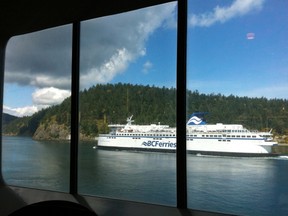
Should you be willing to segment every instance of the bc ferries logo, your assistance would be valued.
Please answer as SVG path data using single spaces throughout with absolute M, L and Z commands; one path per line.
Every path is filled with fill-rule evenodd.
M 202 119 L 198 118 L 197 116 L 194 116 L 190 118 L 187 123 L 189 125 L 198 125 L 202 123 Z
M 163 142 L 155 140 L 151 141 L 153 140 L 148 140 L 150 141 L 144 142 L 141 144 L 147 147 L 152 147 L 167 148 L 176 148 L 176 143 L 172 142 Z
M 203 118 L 206 113 L 193 113 L 187 123 L 187 125 L 202 125 L 206 124 L 205 120 L 203 120 Z

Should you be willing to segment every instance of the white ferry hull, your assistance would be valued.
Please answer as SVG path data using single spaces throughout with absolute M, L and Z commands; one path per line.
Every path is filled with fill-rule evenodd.
M 120 148 L 132 149 L 147 150 L 156 150 L 171 151 L 176 150 L 176 139 L 174 138 L 163 138 L 160 140 L 156 140 L 150 137 L 133 138 L 131 137 L 114 136 L 110 136 L 102 135 L 103 136 L 99 136 L 98 143 L 98 147 Z
M 273 154 L 272 146 L 277 143 L 271 142 L 266 142 L 262 140 L 252 140 L 248 141 L 238 140 L 237 139 L 228 141 L 224 139 L 191 139 L 187 138 L 187 151 L 191 153 L 198 154 L 229 155 L 260 155 L 264 156 Z M 162 138 L 157 139 L 150 137 L 128 137 L 100 135 L 98 142 L 98 147 L 116 149 L 130 149 L 152 151 L 167 151 L 176 152 L 176 137 Z
M 193 141 L 188 141 L 187 144 L 187 150 L 191 153 L 212 154 L 231 155 L 235 154 L 240 155 L 261 155 L 265 156 L 268 155 L 272 155 L 272 151 L 273 152 L 271 143 L 269 144 L 253 144 L 253 140 L 249 143 L 238 141 L 235 140 L 228 143 L 227 142 L 215 141 L 215 143 L 202 141 L 197 142 Z

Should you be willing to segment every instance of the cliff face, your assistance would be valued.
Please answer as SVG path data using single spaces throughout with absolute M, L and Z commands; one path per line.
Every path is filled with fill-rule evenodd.
M 64 124 L 60 125 L 56 123 L 51 123 L 53 124 L 42 124 L 38 127 L 33 136 L 33 139 L 40 140 L 66 140 L 70 139 L 70 131 Z
M 70 130 L 66 125 L 62 124 L 61 125 L 54 122 L 55 123 L 44 124 L 40 124 L 38 128 L 36 130 L 33 136 L 33 139 L 38 140 L 53 140 L 57 141 L 62 140 L 70 140 Z M 79 139 L 81 140 L 85 140 L 90 141 L 95 139 L 95 137 L 93 136 L 88 136 L 84 134 L 80 133 L 79 135 Z

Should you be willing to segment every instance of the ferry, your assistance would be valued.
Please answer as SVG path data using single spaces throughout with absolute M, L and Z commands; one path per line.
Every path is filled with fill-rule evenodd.
M 277 145 L 277 142 L 273 141 L 273 137 L 272 130 L 265 132 L 251 131 L 239 124 L 225 124 L 221 123 L 213 124 L 207 124 L 205 118 L 206 112 L 195 112 L 190 117 L 187 123 L 187 151 L 194 154 L 201 155 L 254 156 L 274 156 L 272 149 L 273 146 Z M 142 125 L 133 125 L 132 114 L 127 120 L 127 124 L 114 124 L 108 125 L 110 132 L 109 134 L 100 134 L 98 138 L 98 147 L 102 148 L 125 149 L 161 151 L 175 152 L 177 147 L 176 138 L 176 128 L 165 125 L 158 124 Z

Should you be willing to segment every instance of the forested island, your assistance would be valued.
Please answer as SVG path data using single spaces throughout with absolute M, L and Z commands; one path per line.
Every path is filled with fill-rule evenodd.
M 176 126 L 176 89 L 172 88 L 126 84 L 120 83 L 116 84 L 100 84 L 84 90 L 80 92 L 80 139 L 94 139 L 100 133 L 108 133 L 108 124 L 113 123 L 126 123 L 126 118 L 132 114 L 136 124 L 145 124 L 158 123 Z M 226 96 L 219 94 L 203 94 L 196 91 L 187 91 L 187 117 L 194 112 L 198 111 L 209 112 L 206 118 L 208 123 L 220 123 L 242 124 L 249 129 L 255 129 L 262 131 L 273 129 L 274 134 L 286 137 L 288 133 L 288 101 L 285 99 L 276 99 L 258 98 L 240 97 L 232 95 Z M 41 140 L 64 140 L 69 138 L 70 132 L 70 104 L 71 98 L 67 98 L 60 104 L 41 110 L 33 115 L 19 118 L 7 115 L 3 119 L 3 135 L 28 136 Z

